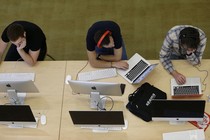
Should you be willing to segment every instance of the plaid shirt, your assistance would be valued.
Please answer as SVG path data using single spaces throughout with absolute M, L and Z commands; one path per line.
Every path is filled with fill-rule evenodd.
M 175 70 L 172 64 L 171 59 L 171 54 L 178 56 L 183 56 L 193 65 L 199 64 L 201 59 L 202 59 L 202 56 L 205 49 L 207 39 L 204 32 L 200 29 L 196 27 L 194 27 L 190 25 L 178 25 L 180 26 L 175 26 L 169 30 L 164 41 L 159 55 L 160 59 L 160 61 L 165 69 L 170 73 Z M 186 54 L 186 50 L 179 46 L 179 37 L 180 31 L 184 29 L 186 27 L 191 27 L 195 28 L 199 31 L 200 37 L 200 43 L 198 47 L 194 53 L 191 54 L 193 55 L 187 56 Z

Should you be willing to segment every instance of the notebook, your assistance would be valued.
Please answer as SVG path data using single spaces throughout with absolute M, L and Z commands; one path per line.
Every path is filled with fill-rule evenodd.
M 175 132 L 163 133 L 163 140 L 205 140 L 204 130 L 202 129 L 195 129 L 197 130 L 193 130 L 179 131 Z
M 172 97 L 188 97 L 201 96 L 203 95 L 201 89 L 201 82 L 199 77 L 187 77 L 186 79 L 186 83 L 182 85 L 177 84 L 176 80 L 175 79 L 171 79 L 171 93 Z
M 127 61 L 129 65 L 129 69 L 126 70 L 118 69 L 117 72 L 130 83 L 132 84 L 136 84 L 141 82 L 154 68 L 158 65 L 158 63 L 154 64 L 151 64 L 141 56 L 137 53 L 136 53 Z

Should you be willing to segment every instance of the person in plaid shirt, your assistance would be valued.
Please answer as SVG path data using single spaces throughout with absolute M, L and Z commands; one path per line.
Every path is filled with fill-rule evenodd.
M 159 55 L 160 59 L 160 61 L 165 69 L 172 75 L 178 84 L 184 84 L 186 81 L 186 77 L 180 73 L 174 68 L 172 63 L 171 60 L 182 59 L 186 59 L 190 64 L 195 65 L 200 64 L 201 59 L 206 46 L 206 43 L 207 39 L 204 32 L 200 29 L 196 27 L 194 27 L 190 25 L 178 25 L 173 27 L 168 31 L 168 32 L 165 38 Z

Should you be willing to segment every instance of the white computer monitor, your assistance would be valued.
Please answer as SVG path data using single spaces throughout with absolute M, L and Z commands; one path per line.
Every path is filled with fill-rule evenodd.
M 123 112 L 121 111 L 69 111 L 69 113 L 71 117 L 73 124 L 78 126 L 95 127 L 108 127 L 113 126 L 118 127 L 124 127 L 125 124 L 124 119 Z
M 151 110 L 152 120 L 155 121 L 168 121 L 172 123 L 175 122 L 195 121 L 203 121 L 204 114 L 205 108 L 205 100 L 152 100 L 151 106 Z
M 84 81 L 71 80 L 69 81 L 68 81 L 74 93 L 81 94 L 89 94 L 90 96 L 90 107 L 93 108 L 104 108 L 105 105 L 103 104 L 106 103 L 102 101 L 100 95 L 113 96 L 122 96 L 124 93 L 125 88 L 125 84 L 120 83 L 106 82 L 102 82 Z
M 7 125 L 21 125 L 25 126 L 30 125 L 35 125 L 36 123 L 36 121 L 31 109 L 29 105 L 0 105 L 0 124 Z
M 8 95 L 9 100 L 10 104 L 23 104 L 24 102 L 24 100 L 25 96 L 20 96 L 24 94 L 18 94 L 21 93 L 35 93 L 39 92 L 39 91 L 32 80 L 27 80 L 25 81 L 0 81 L 0 92 L 6 92 Z
M 82 128 L 88 128 L 93 130 L 112 130 L 112 128 L 116 128 L 115 129 L 120 130 L 124 129 L 126 126 L 126 124 L 124 118 L 123 111 L 69 111 L 70 116 L 74 125 L 76 126 L 80 126 Z M 108 129 L 105 129 L 106 128 Z

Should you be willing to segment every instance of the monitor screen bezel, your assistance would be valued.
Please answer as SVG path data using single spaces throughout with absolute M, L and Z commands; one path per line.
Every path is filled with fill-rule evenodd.
M 168 100 L 154 99 L 156 100 L 152 100 L 151 105 L 151 110 L 152 120 L 155 121 L 168 121 L 172 122 L 191 121 L 203 121 L 204 114 L 205 110 L 205 100 Z M 157 110 L 159 114 L 162 111 L 160 105 L 167 109 L 171 109 L 171 106 L 173 106 L 173 109 L 179 110 L 179 116 L 171 115 L 170 116 L 168 115 L 166 116 L 162 114 L 161 115 L 157 115 Z M 190 109 L 191 113 L 195 113 L 195 108 L 199 113 L 199 115 L 195 116 L 190 115 L 186 116 L 183 116 L 183 113 L 180 113 L 180 110 L 186 110 Z M 196 109 L 194 106 L 196 105 Z M 199 104 L 199 109 L 198 107 Z M 187 111 L 185 114 L 186 115 Z
M 124 118 L 123 111 L 69 111 L 70 116 L 74 125 L 76 126 L 85 127 L 123 127 L 125 126 L 125 122 Z
M 31 109 L 29 105 L 0 105 L 0 124 L 7 125 L 11 125 L 9 124 L 16 125 L 32 125 L 36 124 L 36 120 Z M 3 113 L 5 114 L 2 114 Z

